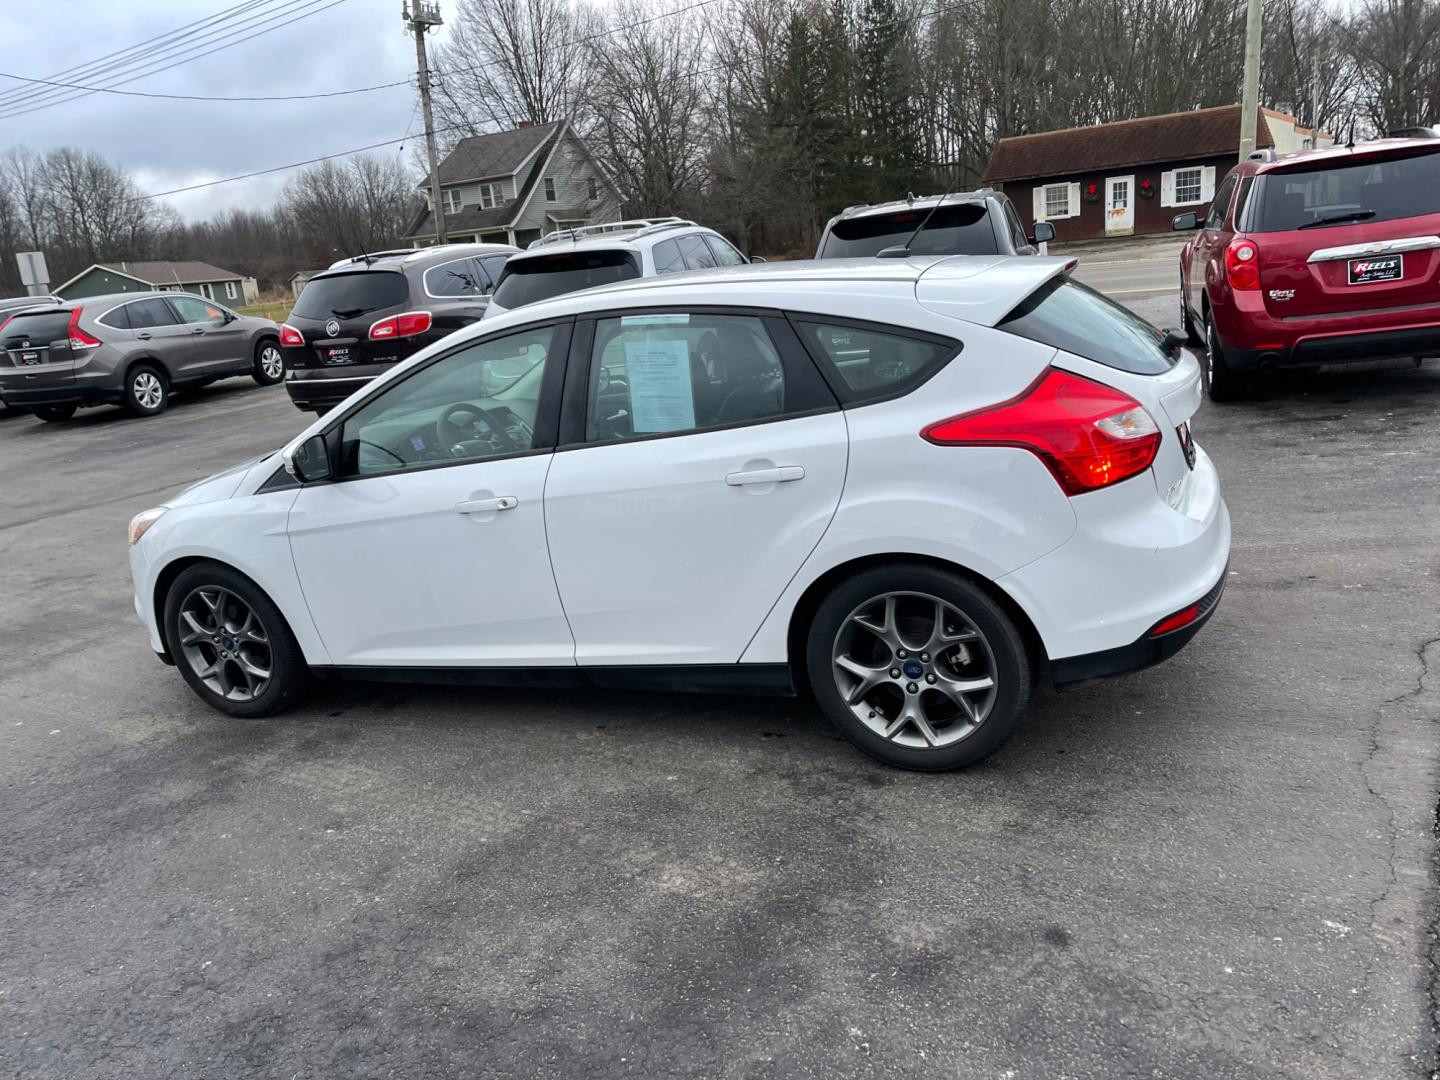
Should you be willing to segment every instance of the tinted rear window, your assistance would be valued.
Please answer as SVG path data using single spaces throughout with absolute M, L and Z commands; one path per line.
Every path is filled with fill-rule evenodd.
M 909 247 L 912 254 L 996 254 L 999 249 L 987 211 L 983 205 L 966 204 L 943 207 L 935 212 L 924 229 Z M 925 218 L 928 209 L 912 209 L 889 214 L 868 216 L 837 222 L 825 238 L 819 253 L 820 258 L 864 257 L 873 256 L 884 248 L 903 244 Z
M 1061 275 L 1053 279 L 1026 299 L 998 325 L 999 329 L 1087 358 L 1116 369 L 1138 374 L 1160 374 L 1169 370 L 1177 360 L 1163 349 L 1161 332 L 1128 310 L 1086 286 Z
M 494 294 L 494 301 L 507 310 L 572 292 L 640 277 L 640 269 L 633 255 L 623 251 L 591 251 L 538 256 L 512 260 L 507 263 Z
M 409 299 L 408 281 L 401 273 L 390 271 L 369 271 L 314 278 L 306 284 L 294 308 L 293 314 L 307 319 L 324 320 L 334 317 L 343 319 L 357 317 L 374 311 L 404 305 Z
M 1252 231 L 1286 231 L 1300 228 L 1398 219 L 1440 213 L 1436 192 L 1440 190 L 1440 153 L 1432 152 L 1416 156 L 1367 161 L 1300 172 L 1285 171 L 1265 173 Z
M 4 328 L 3 343 L 7 349 L 22 340 L 26 340 L 35 345 L 48 345 L 54 341 L 68 338 L 69 310 L 51 310 L 47 311 L 15 314 Z

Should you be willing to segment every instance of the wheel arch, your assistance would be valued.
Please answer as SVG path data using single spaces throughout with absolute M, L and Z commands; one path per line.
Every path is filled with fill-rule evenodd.
M 122 393 L 128 384 L 136 368 L 140 366 L 149 366 L 155 368 L 160 372 L 166 383 L 167 391 L 173 384 L 173 374 L 166 363 L 153 353 L 144 353 L 131 358 L 126 362 L 122 379 Z
M 992 580 L 966 566 L 935 556 L 910 553 L 877 553 L 857 557 L 829 568 L 807 586 L 790 612 L 786 638 L 787 659 L 797 691 L 809 695 L 809 688 L 805 660 L 806 636 L 816 611 L 826 595 L 841 582 L 862 572 L 883 567 L 917 567 L 940 570 L 958 575 L 993 599 L 1012 620 L 1025 645 L 1035 680 L 1048 670 L 1048 656 L 1039 633 L 1030 617 L 1018 603 Z
M 152 615 L 162 643 L 166 645 L 167 651 L 162 657 L 173 664 L 174 658 L 168 654 L 168 642 L 165 631 L 165 613 L 167 598 L 175 582 L 184 571 L 196 565 L 209 564 L 239 575 L 261 592 L 276 608 L 291 634 L 295 635 L 295 623 L 272 591 L 266 588 L 251 575 L 233 564 L 212 556 L 191 554 L 179 556 L 164 566 L 156 575 L 152 596 Z

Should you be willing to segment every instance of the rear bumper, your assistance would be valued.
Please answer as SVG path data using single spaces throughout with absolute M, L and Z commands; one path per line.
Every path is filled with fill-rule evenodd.
M 1135 672 L 1155 665 L 1174 655 L 1195 637 L 1217 608 L 1225 587 L 1229 565 L 1209 591 L 1195 603 L 1200 612 L 1193 621 L 1179 629 L 1157 636 L 1146 635 L 1128 645 L 1093 653 L 1051 661 L 1052 683 L 1058 689 L 1065 689 L 1096 680 Z
M 293 404 L 302 409 L 316 409 L 333 407 L 382 374 L 392 369 L 394 364 L 345 366 L 329 369 L 295 369 L 287 372 L 285 385 Z
M 116 403 L 123 399 L 120 388 L 89 385 L 75 385 L 32 388 L 13 388 L 0 384 L 0 399 L 7 404 L 24 408 L 47 405 L 72 404 L 82 405 Z
M 1243 371 L 1274 367 L 1279 368 L 1339 364 L 1398 357 L 1440 356 L 1440 306 L 1433 305 L 1304 317 L 1278 317 L 1266 309 L 1262 293 L 1229 292 L 1225 303 L 1216 305 L 1214 315 L 1228 366 Z

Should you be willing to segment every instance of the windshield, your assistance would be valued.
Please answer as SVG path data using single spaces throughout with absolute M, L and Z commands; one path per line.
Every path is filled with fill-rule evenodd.
M 997 328 L 1095 361 L 1109 367 L 1137 374 L 1161 374 L 1169 370 L 1177 360 L 1163 349 L 1161 333 L 1146 321 L 1092 289 L 1061 275 L 1030 295 L 1000 323 Z
M 1263 174 L 1263 191 L 1250 231 L 1272 232 L 1373 221 L 1384 221 L 1440 213 L 1440 151 L 1412 156 L 1379 160 L 1371 159 L 1345 165 L 1295 172 L 1288 170 Z
M 641 273 L 637 261 L 631 253 L 619 250 L 575 252 L 511 259 L 506 265 L 494 292 L 493 301 L 507 310 L 572 292 L 640 277 Z
M 293 314 L 303 318 L 319 320 L 356 317 L 378 310 L 400 306 L 406 303 L 409 295 L 408 283 L 402 273 L 391 271 L 364 271 L 313 278 L 306 284 L 293 310 Z
M 926 217 L 929 209 L 919 208 L 878 215 L 869 215 L 837 222 L 824 238 L 817 258 L 867 257 L 873 256 L 886 247 L 902 245 Z M 935 212 L 922 232 L 909 247 L 912 254 L 998 254 L 1000 249 L 984 205 L 963 204 L 943 207 Z

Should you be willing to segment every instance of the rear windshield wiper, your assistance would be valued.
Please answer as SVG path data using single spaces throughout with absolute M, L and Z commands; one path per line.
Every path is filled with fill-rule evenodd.
M 371 309 L 362 308 L 342 309 L 332 309 L 332 315 L 341 318 L 351 318 L 362 314 Z
M 1310 222 L 1299 225 L 1297 229 L 1301 229 L 1368 219 L 1375 216 L 1376 211 L 1367 209 L 1341 214 L 1330 215 L 1318 218 Z

